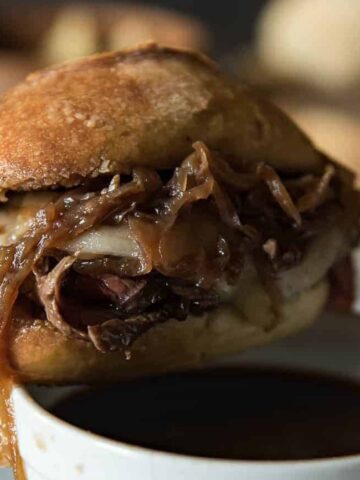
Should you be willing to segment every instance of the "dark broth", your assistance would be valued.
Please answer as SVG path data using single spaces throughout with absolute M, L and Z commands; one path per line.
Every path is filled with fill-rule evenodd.
M 92 389 L 72 396 L 57 404 L 52 411 L 55 415 L 79 427 L 109 438 L 154 449 L 206 457 L 254 460 L 292 460 L 321 458 L 356 454 L 360 452 L 360 383 L 315 374 L 276 370 L 244 369 L 215 369 L 129 382 L 112 389 Z

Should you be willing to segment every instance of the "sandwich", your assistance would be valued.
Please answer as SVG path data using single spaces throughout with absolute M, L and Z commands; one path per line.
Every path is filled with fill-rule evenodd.
M 199 366 L 209 359 L 239 352 L 294 332 L 310 324 L 321 312 L 328 298 L 328 274 L 334 264 L 347 255 L 357 238 L 359 203 L 352 173 L 322 154 L 283 113 L 252 90 L 227 79 L 212 61 L 200 54 L 149 44 L 134 49 L 93 56 L 31 74 L 25 81 L 6 93 L 0 101 L 0 178 L 1 200 L 0 298 L 1 352 L 11 374 L 24 381 L 57 384 L 118 381 L 125 378 Z

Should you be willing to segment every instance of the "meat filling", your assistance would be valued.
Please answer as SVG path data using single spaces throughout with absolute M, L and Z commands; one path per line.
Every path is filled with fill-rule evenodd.
M 349 202 L 350 182 L 340 180 L 334 166 L 329 161 L 322 174 L 293 177 L 282 175 L 266 164 L 234 169 L 232 159 L 209 151 L 203 143 L 196 142 L 193 153 L 171 172 L 159 172 L 146 168 L 134 168 L 131 177 L 117 175 L 111 179 L 99 178 L 71 190 L 52 194 L 54 198 L 32 215 L 25 231 L 0 249 L 0 296 L 1 328 L 6 328 L 11 321 L 14 304 L 25 296 L 42 308 L 44 319 L 65 335 L 77 337 L 93 343 L 98 350 L 105 352 L 129 348 L 139 336 L 157 324 L 172 319 L 183 321 L 190 315 L 200 315 L 219 306 L 218 284 L 234 284 L 239 276 L 245 256 L 252 255 L 265 286 L 284 271 L 299 264 L 310 242 L 338 219 L 344 220 L 344 205 Z M 105 231 L 108 236 L 106 247 L 101 243 Z M 275 301 L 279 297 L 269 289 Z

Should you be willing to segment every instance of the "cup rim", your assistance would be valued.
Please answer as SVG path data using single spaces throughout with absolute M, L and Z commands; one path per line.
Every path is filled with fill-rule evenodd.
M 360 454 L 325 458 L 315 459 L 291 460 L 249 460 L 217 458 L 191 455 L 173 452 L 169 452 L 136 445 L 107 438 L 93 432 L 82 429 L 59 418 L 47 410 L 36 401 L 30 394 L 25 385 L 16 385 L 14 388 L 18 400 L 25 405 L 27 409 L 30 409 L 34 416 L 40 417 L 43 421 L 69 431 L 76 435 L 89 441 L 92 441 L 106 448 L 119 453 L 125 453 L 135 455 L 147 456 L 151 455 L 154 458 L 176 461 L 197 463 L 198 465 L 211 462 L 214 465 L 224 466 L 225 465 L 248 467 L 277 468 L 279 469 L 292 467 L 296 468 L 305 466 L 320 467 L 337 465 L 344 462 L 352 462 L 360 463 Z

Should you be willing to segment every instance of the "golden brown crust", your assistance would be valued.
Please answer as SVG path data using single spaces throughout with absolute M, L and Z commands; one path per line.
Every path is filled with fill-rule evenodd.
M 312 322 L 320 313 L 325 303 L 328 291 L 327 282 L 323 282 L 284 304 L 282 308 L 282 313 L 275 323 L 272 320 L 273 312 L 269 304 L 263 304 L 260 296 L 251 303 L 254 308 L 246 313 L 234 307 L 222 307 L 214 313 L 188 319 L 182 323 L 173 320 L 157 326 L 138 339 L 133 348 L 132 358 L 127 360 L 123 352 L 104 354 L 100 353 L 89 344 L 79 340 L 69 339 L 43 321 L 35 321 L 24 313 L 18 315 L 17 320 L 13 322 L 9 348 L 10 361 L 22 380 L 46 384 L 50 383 L 59 384 L 118 381 L 127 378 L 201 366 L 206 360 L 225 355 L 237 353 L 250 347 L 263 344 L 297 331 Z M 264 327 L 263 320 L 268 324 L 273 326 Z
M 0 101 L 0 188 L 17 190 L 76 185 L 85 177 L 94 177 L 100 174 L 128 171 L 133 165 L 149 165 L 156 168 L 172 168 L 190 152 L 192 143 L 197 140 L 203 140 L 212 148 L 248 161 L 266 161 L 281 170 L 292 171 L 317 171 L 322 165 L 322 160 L 309 141 L 284 114 L 243 86 L 238 86 L 226 80 L 209 60 L 199 54 L 150 44 L 136 49 L 94 56 L 30 75 L 26 81 L 8 92 Z

